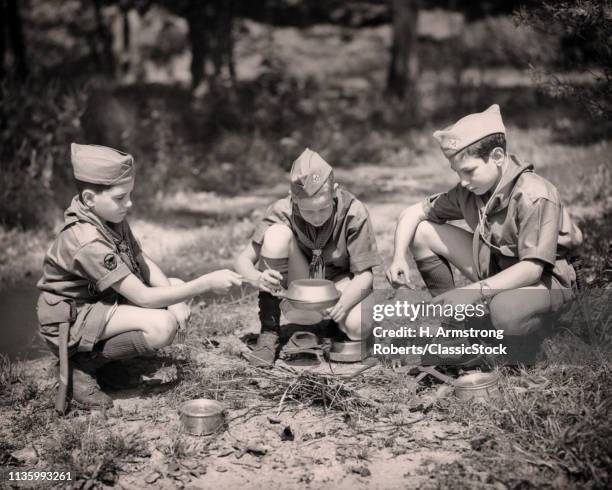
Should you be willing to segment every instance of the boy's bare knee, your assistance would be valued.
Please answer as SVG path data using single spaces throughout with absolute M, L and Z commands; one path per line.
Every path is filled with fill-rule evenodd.
M 289 252 L 293 241 L 293 232 L 289 227 L 283 224 L 273 224 L 266 231 L 264 237 L 261 254 L 266 257 L 273 258 L 284 258 L 289 256 Z
M 516 304 L 503 298 L 503 293 L 491 300 L 490 309 L 490 316 L 491 322 L 496 329 L 501 330 L 507 335 L 522 335 L 522 327 L 523 321 L 517 314 Z
M 435 232 L 434 224 L 428 221 L 421 221 L 417 227 L 414 237 L 410 245 L 410 249 L 413 254 L 416 255 L 430 249 L 431 240 Z
M 363 340 L 369 337 L 372 331 L 372 322 L 362 321 L 361 308 L 360 304 L 354 306 L 344 320 L 339 324 L 339 328 L 344 332 L 351 341 Z
M 151 323 L 145 333 L 147 340 L 152 348 L 158 349 L 166 346 L 171 343 L 175 336 L 178 324 L 174 315 L 170 312 L 166 310 L 159 310 L 159 314 L 156 317 L 155 321 Z
M 345 321 L 338 324 L 339 329 L 352 341 L 358 341 L 363 339 L 362 333 L 360 327 L 348 321 Z

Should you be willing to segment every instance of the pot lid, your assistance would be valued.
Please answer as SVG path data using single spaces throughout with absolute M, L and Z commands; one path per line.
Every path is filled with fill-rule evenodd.
M 220 403 L 214 400 L 206 399 L 196 399 L 183 403 L 178 411 L 184 415 L 196 417 L 203 417 L 221 414 L 224 410 L 224 406 Z

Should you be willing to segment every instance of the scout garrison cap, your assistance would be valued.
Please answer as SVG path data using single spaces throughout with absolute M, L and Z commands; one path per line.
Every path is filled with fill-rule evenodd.
M 306 148 L 298 158 L 293 163 L 290 173 L 291 191 L 293 196 L 297 198 L 305 198 L 314 196 L 323 186 L 332 173 L 332 168 L 319 154 Z
M 505 136 L 505 128 L 501 117 L 499 105 L 494 104 L 483 112 L 471 114 L 462 118 L 453 125 L 442 130 L 436 131 L 433 135 L 440 145 L 442 151 L 447 158 L 450 158 L 465 148 L 487 136 L 498 133 L 503 133 Z
M 127 182 L 134 177 L 134 160 L 132 155 L 107 147 L 95 145 L 84 145 L 73 143 L 71 145 L 71 161 L 75 178 L 83 182 L 108 185 L 115 185 Z

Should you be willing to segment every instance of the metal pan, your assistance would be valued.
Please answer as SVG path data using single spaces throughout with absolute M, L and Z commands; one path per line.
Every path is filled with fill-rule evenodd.
M 194 435 L 208 435 L 216 432 L 224 426 L 225 422 L 225 409 L 223 405 L 215 400 L 205 399 L 195 399 L 182 404 L 179 409 L 180 420 L 183 430 L 188 433 Z
M 291 305 L 297 309 L 304 310 L 316 311 L 320 311 L 325 310 L 333 306 L 338 302 L 338 298 L 330 300 L 313 302 L 309 301 L 303 301 L 291 299 L 287 298 L 287 301 L 291 303 Z
M 329 355 L 330 360 L 334 362 L 345 362 L 349 363 L 361 361 L 367 357 L 367 348 L 366 341 L 353 341 L 347 340 L 345 341 L 334 341 L 332 343 Z
M 472 373 L 461 376 L 453 382 L 454 389 L 456 397 L 462 400 L 477 398 L 482 399 L 490 398 L 499 395 L 499 375 L 494 372 L 489 373 Z
M 295 301 L 305 303 L 317 303 L 335 301 L 339 300 L 340 294 L 332 281 L 321 279 L 300 279 L 292 282 L 287 291 L 286 298 L 291 301 Z

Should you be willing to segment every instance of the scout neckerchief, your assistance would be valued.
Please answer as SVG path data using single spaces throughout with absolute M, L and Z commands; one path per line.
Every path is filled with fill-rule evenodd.
M 295 205 L 290 202 L 291 212 L 285 217 L 289 222 L 293 230 L 296 235 L 300 246 L 313 252 L 310 270 L 311 277 L 325 278 L 325 263 L 322 251 L 329 242 L 331 238 L 338 229 L 345 222 L 350 209 L 355 198 L 351 193 L 339 187 L 335 190 L 334 197 L 334 212 L 332 218 L 325 223 L 320 227 L 316 228 L 306 222 L 299 213 L 299 209 L 295 209 Z M 317 238 L 317 247 L 314 246 L 313 238 Z M 315 251 L 319 251 L 316 255 L 321 260 L 315 260 Z
M 477 199 L 481 204 L 478 210 L 479 216 L 479 222 L 474 232 L 472 245 L 473 259 L 475 266 L 478 279 L 481 280 L 489 277 L 491 261 L 491 249 L 495 249 L 501 251 L 500 247 L 492 244 L 490 240 L 491 236 L 490 226 L 488 220 L 488 215 L 489 211 L 495 208 L 495 203 L 503 201 L 503 196 L 498 192 L 504 187 L 515 182 L 518 177 L 524 173 L 533 171 L 533 166 L 522 167 L 511 155 L 507 155 L 503 171 L 499 181 L 488 200 L 484 203 L 481 197 L 477 195 Z M 510 165 L 509 158 L 519 166 L 519 173 L 513 173 L 509 168 Z
M 290 217 L 292 228 L 297 235 L 299 242 L 312 251 L 312 258 L 309 265 L 309 278 L 325 279 L 325 264 L 322 255 L 323 249 L 328 242 L 332 235 L 337 221 L 337 199 L 334 197 L 334 202 L 332 215 L 322 226 L 316 227 L 307 222 L 301 215 L 298 207 L 296 203 L 292 201 L 292 211 Z
M 107 226 L 108 230 L 121 258 L 135 275 L 143 282 L 145 282 L 139 265 L 134 255 L 133 248 L 128 237 L 128 232 L 124 220 L 119 225 L 120 230 L 117 231 Z

